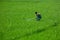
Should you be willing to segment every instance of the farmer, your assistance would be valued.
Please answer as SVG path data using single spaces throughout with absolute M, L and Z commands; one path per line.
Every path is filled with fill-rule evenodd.
M 36 19 L 39 21 L 41 18 L 41 14 L 37 12 L 35 12 L 36 16 Z

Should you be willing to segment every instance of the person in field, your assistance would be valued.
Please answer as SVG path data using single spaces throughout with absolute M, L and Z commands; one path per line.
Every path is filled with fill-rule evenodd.
M 37 12 L 35 12 L 37 22 L 38 21 L 41 19 L 41 14 Z

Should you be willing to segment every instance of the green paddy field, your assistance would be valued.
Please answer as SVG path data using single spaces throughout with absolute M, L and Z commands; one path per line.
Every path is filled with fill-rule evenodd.
M 60 0 L 0 0 L 0 40 L 60 40 Z M 42 17 L 43 18 L 39 21 L 36 21 L 35 11 L 37 11 L 41 13 Z

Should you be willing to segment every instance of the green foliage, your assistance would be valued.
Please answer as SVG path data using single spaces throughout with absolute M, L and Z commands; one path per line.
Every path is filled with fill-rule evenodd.
M 60 35 L 60 21 L 59 23 L 60 19 L 60 8 L 59 10 L 60 6 L 59 0 L 55 1 L 57 0 L 53 1 L 55 0 L 39 0 L 41 1 L 37 0 L 38 1 L 32 0 L 34 1 L 30 0 L 28 1 L 24 0 L 17 2 L 19 1 L 11 0 L 13 1 L 10 0 L 10 2 L 6 2 L 9 0 L 5 0 L 5 3 L 4 1 L 3 3 L 4 0 L 1 0 L 0 5 L 0 39 L 3 40 L 59 40 L 60 38 L 59 39 Z M 37 11 L 41 13 L 42 17 L 43 18 L 39 21 L 36 21 L 34 12 Z

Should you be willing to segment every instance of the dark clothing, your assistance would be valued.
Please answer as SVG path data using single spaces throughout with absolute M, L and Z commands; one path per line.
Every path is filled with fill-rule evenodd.
M 35 15 L 37 16 L 37 20 L 40 20 L 41 19 L 41 15 L 39 14 Z
M 38 14 L 37 17 L 40 18 L 41 18 L 41 15 Z

